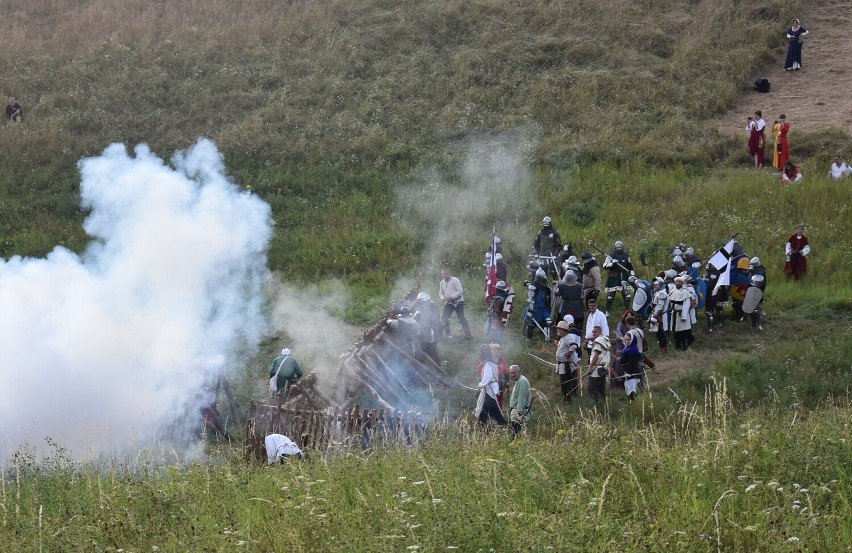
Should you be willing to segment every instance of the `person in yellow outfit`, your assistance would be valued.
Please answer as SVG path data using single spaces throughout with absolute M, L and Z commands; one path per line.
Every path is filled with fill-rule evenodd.
M 771 129 L 771 133 L 774 137 L 774 141 L 772 149 L 773 153 L 773 167 L 779 170 L 783 170 L 783 163 L 779 161 L 780 156 L 778 139 L 781 132 L 781 124 L 779 120 L 775 120 Z

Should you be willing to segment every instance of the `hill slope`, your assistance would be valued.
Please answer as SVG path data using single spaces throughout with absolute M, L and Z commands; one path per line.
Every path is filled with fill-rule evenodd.
M 744 119 L 760 108 L 769 123 L 783 112 L 791 123 L 793 130 L 791 137 L 792 153 L 796 153 L 796 132 L 821 132 L 832 126 L 852 135 L 852 97 L 848 92 L 852 86 L 852 69 L 849 64 L 852 54 L 852 36 L 847 32 L 852 19 L 849 14 L 849 3 L 839 0 L 811 0 L 803 2 L 802 14 L 796 14 L 808 31 L 803 49 L 803 68 L 799 71 L 788 72 L 782 71 L 787 48 L 779 47 L 773 59 L 756 73 L 769 79 L 772 86 L 770 94 L 762 94 L 752 91 L 746 92 L 733 108 L 713 119 L 721 132 L 744 136 Z M 781 35 L 789 26 L 789 22 L 783 22 L 776 30 Z M 846 156 L 850 154 L 847 141 Z

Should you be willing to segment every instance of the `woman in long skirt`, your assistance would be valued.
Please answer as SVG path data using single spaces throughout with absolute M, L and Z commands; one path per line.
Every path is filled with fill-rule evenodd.
M 787 31 L 786 35 L 788 42 L 787 54 L 784 69 L 785 71 L 798 70 L 802 67 L 802 42 L 801 37 L 807 35 L 808 31 L 800 25 L 800 21 L 793 18 L 792 25 Z

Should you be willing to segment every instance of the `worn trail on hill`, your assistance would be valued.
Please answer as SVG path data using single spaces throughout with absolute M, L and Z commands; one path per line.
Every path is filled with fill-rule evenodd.
M 745 118 L 760 109 L 769 126 L 783 112 L 792 126 L 791 143 L 795 150 L 795 134 L 796 130 L 817 131 L 830 127 L 837 127 L 852 135 L 852 32 L 852 13 L 847 0 L 803 0 L 803 13 L 797 16 L 809 33 L 803 40 L 802 70 L 785 72 L 783 68 L 787 47 L 780 49 L 773 62 L 766 66 L 755 77 L 766 77 L 771 83 L 771 91 L 765 94 L 752 91 L 746 92 L 736 106 L 713 119 L 712 123 L 725 133 L 745 136 Z M 786 27 L 777 29 L 781 34 L 790 26 L 788 21 Z M 844 152 L 848 157 L 852 152 Z

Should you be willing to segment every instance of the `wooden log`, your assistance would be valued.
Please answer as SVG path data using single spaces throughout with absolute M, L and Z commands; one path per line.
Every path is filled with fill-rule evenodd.
M 392 386 L 383 375 L 381 370 L 366 357 L 359 354 L 355 357 L 360 363 L 361 370 L 366 372 L 366 378 L 363 380 L 372 384 L 374 388 L 378 389 L 383 397 L 387 397 L 389 401 L 398 404 L 408 403 L 403 398 Z M 402 382 L 392 375 L 392 380 L 407 393 L 409 393 Z M 378 356 L 374 356 L 379 360 Z
M 228 379 L 222 377 L 220 381 L 224 389 L 226 397 L 228 401 L 232 415 L 237 426 L 242 426 L 241 417 L 230 386 Z

